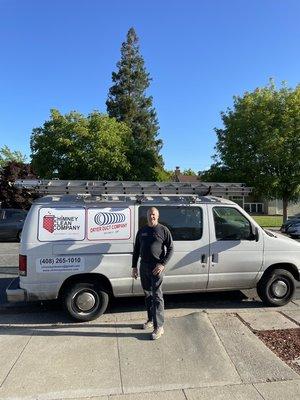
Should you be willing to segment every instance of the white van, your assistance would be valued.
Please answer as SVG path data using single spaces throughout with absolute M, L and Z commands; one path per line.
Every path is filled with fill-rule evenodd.
M 30 209 L 24 225 L 20 249 L 19 276 L 6 291 L 9 302 L 57 299 L 61 299 L 65 309 L 72 318 L 81 321 L 92 320 L 105 312 L 110 296 L 122 297 L 143 295 L 140 280 L 134 280 L 131 276 L 132 253 L 136 233 L 146 222 L 146 211 L 151 206 L 158 207 L 160 214 L 160 222 L 170 229 L 174 242 L 174 253 L 166 269 L 164 280 L 164 293 L 183 293 L 257 288 L 258 294 L 266 305 L 281 306 L 292 300 L 296 282 L 300 280 L 300 243 L 281 235 L 264 230 L 238 205 L 229 200 L 217 197 L 195 195 L 195 190 L 189 195 L 176 193 L 172 196 L 169 184 L 166 195 L 161 190 L 154 195 L 137 196 L 130 194 L 102 194 L 101 197 L 53 194 L 37 200 Z

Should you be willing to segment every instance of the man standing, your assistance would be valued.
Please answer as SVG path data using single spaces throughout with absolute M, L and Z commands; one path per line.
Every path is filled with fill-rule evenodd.
M 148 225 L 140 228 L 136 236 L 132 262 L 132 275 L 136 280 L 138 276 L 137 264 L 139 256 L 141 257 L 140 268 L 140 274 L 142 287 L 144 291 L 148 320 L 143 325 L 143 329 L 154 328 L 151 337 L 154 340 L 159 339 L 164 332 L 163 323 L 164 325 L 164 304 L 162 288 L 163 274 L 165 266 L 171 257 L 173 252 L 173 243 L 171 234 L 168 228 L 158 223 L 159 215 L 158 208 L 150 207 L 147 214 Z

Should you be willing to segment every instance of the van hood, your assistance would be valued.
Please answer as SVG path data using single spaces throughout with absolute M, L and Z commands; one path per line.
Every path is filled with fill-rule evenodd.
M 299 261 L 300 259 L 300 243 L 295 240 L 288 237 L 279 232 L 270 231 L 268 230 L 264 230 L 265 250 L 270 251 L 286 251 L 299 252 Z

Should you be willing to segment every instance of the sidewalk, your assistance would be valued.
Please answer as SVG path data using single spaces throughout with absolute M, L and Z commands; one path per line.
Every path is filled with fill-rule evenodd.
M 18 243 L 5 242 L 1 242 L 0 251 L 0 271 L 2 267 L 6 268 L 13 268 L 15 269 L 18 265 L 19 254 L 19 250 L 20 244 Z
M 0 304 L 0 400 L 61 400 L 65 399 L 82 400 L 149 400 L 295 400 L 300 399 L 300 376 L 282 361 L 262 343 L 252 330 L 289 329 L 300 330 L 300 301 L 296 300 L 281 308 L 264 308 L 260 302 L 251 300 L 251 293 L 248 301 L 200 300 L 180 304 L 167 301 L 165 335 L 158 341 L 149 341 L 149 333 L 138 328 L 146 316 L 143 307 L 122 306 L 92 322 L 79 324 L 70 323 L 60 311 L 41 312 L 41 306 Z M 0 272 L 7 281 L 17 273 L 16 261 L 12 257 L 9 266 L 0 264 Z
M 143 312 L 108 314 L 91 323 L 73 324 L 58 321 L 62 319 L 54 313 L 0 314 L 0 396 L 1 400 L 16 399 L 32 399 L 47 400 L 62 399 L 145 400 L 149 399 L 160 400 L 204 400 L 208 399 L 221 400 L 237 399 L 250 400 L 295 400 L 300 398 L 300 376 L 270 351 L 247 326 L 252 324 L 257 329 L 275 325 L 280 329 L 287 326 L 299 329 L 300 303 L 297 301 L 279 309 L 213 308 L 201 311 L 194 309 L 166 310 L 165 335 L 158 341 L 149 341 L 149 333 L 139 329 L 144 316 Z M 285 318 L 287 312 L 290 318 Z

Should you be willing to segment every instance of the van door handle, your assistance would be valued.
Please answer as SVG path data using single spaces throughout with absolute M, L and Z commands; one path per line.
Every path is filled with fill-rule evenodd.
M 201 257 L 201 262 L 202 264 L 206 263 L 206 254 L 202 254 Z
M 218 262 L 217 261 L 217 254 L 213 253 L 212 256 L 212 261 L 211 259 L 212 263 Z

